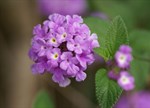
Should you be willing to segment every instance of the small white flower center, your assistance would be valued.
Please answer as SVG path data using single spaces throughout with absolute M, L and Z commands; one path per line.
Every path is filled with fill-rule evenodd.
M 123 76 L 121 78 L 122 85 L 123 83 L 124 85 L 129 83 L 130 82 L 128 78 L 129 77 Z
M 123 53 L 119 58 L 119 63 L 124 64 L 126 60 L 126 57 Z

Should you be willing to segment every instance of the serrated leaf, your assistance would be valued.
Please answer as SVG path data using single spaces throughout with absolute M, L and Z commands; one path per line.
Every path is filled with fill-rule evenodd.
M 95 52 L 101 56 L 107 61 L 108 59 L 112 59 L 113 58 L 115 53 L 118 49 L 120 45 L 124 44 L 128 44 L 128 35 L 126 27 L 121 17 L 119 16 L 117 16 L 117 18 L 116 16 L 110 25 L 108 29 L 108 22 L 103 20 L 101 20 L 97 18 L 89 18 L 85 19 L 85 23 L 89 26 L 92 32 L 93 34 L 93 32 L 97 34 L 98 35 L 98 39 L 100 44 L 100 48 L 96 48 L 95 51 Z
M 45 91 L 40 91 L 35 98 L 33 105 L 33 108 L 55 108 L 54 105 L 53 101 L 52 100 L 49 96 L 49 94 Z
M 122 90 L 119 86 L 115 81 L 108 78 L 107 73 L 105 69 L 100 69 L 96 74 L 96 80 L 95 78 L 96 88 L 96 94 L 98 101 L 99 104 L 101 108 L 112 108 L 118 99 L 122 92 Z
M 107 57 L 108 59 L 112 59 L 114 56 L 114 55 L 118 49 L 119 49 L 120 45 L 125 44 L 129 44 L 128 35 L 126 27 L 124 23 L 124 22 L 120 16 L 118 16 L 114 18 L 108 30 L 106 37 L 106 47 L 109 52 L 109 55 Z
M 106 21 L 98 18 L 88 17 L 90 18 L 85 18 L 84 21 L 89 27 L 92 33 L 96 33 L 98 37 L 99 45 L 100 43 L 100 48 L 95 48 L 94 51 L 101 56 L 105 58 L 105 55 L 108 55 L 107 51 L 105 49 L 105 42 L 106 40 L 105 39 L 107 30 L 109 26 L 109 23 Z

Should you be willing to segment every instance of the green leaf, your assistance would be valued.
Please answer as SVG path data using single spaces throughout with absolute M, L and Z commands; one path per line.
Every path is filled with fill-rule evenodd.
M 148 82 L 149 75 L 150 75 L 149 71 L 150 67 L 149 69 L 150 64 L 148 62 L 144 61 L 142 61 L 134 59 L 131 64 L 131 68 L 130 71 L 133 76 L 134 76 L 135 80 L 135 85 L 137 86 L 135 86 L 137 90 L 141 90 L 145 88 L 146 86 L 146 82 Z
M 135 30 L 131 32 L 129 36 L 130 42 L 130 46 L 132 47 L 133 51 L 133 55 L 136 57 L 140 57 L 141 59 L 141 57 L 146 59 L 147 57 L 149 60 L 150 52 L 150 41 L 149 43 L 150 37 L 150 32 L 149 31 L 141 30 Z
M 49 96 L 49 94 L 45 91 L 40 91 L 37 95 L 35 99 L 33 104 L 33 108 L 55 108 L 54 105 L 53 101 L 52 100 Z
M 92 33 L 96 33 L 98 37 L 98 40 L 100 44 L 100 48 L 95 48 L 95 52 L 101 56 L 105 58 L 105 55 L 109 55 L 106 53 L 108 53 L 105 49 L 106 33 L 109 26 L 109 23 L 107 21 L 99 19 L 100 18 L 96 18 L 88 17 L 90 18 L 85 18 L 84 20 L 85 22 L 89 27 Z
M 118 49 L 119 49 L 120 45 L 125 44 L 129 44 L 128 35 L 126 27 L 124 23 L 124 22 L 120 16 L 116 16 L 118 17 L 115 17 L 110 26 L 107 33 L 106 38 L 106 48 L 109 52 L 109 56 L 108 54 L 106 58 L 108 59 L 112 59 L 114 56 L 114 55 Z
M 112 59 L 113 58 L 115 53 L 118 49 L 120 45 L 124 44 L 128 44 L 128 36 L 126 27 L 121 17 L 119 16 L 117 16 L 117 18 L 116 16 L 110 25 L 109 29 L 108 27 L 108 23 L 107 21 L 101 20 L 97 18 L 89 18 L 85 19 L 85 23 L 89 26 L 92 32 L 93 34 L 93 32 L 97 34 L 98 35 L 98 39 L 100 44 L 100 48 L 96 48 L 95 51 L 95 52 L 101 56 L 107 61 L 108 59 Z
M 99 104 L 101 108 L 112 108 L 118 99 L 122 92 L 122 90 L 119 86 L 115 81 L 108 78 L 107 73 L 105 69 L 100 69 L 96 74 L 96 81 L 95 79 L 96 85 L 96 94 Z

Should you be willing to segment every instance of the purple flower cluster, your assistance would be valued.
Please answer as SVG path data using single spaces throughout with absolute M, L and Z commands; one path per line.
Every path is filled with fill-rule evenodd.
M 40 10 L 42 14 L 47 15 L 55 13 L 58 13 L 64 15 L 70 15 L 77 14 L 81 15 L 82 14 L 86 11 L 87 7 L 87 1 L 85 0 L 36 0 L 38 1 L 38 5 Z
M 114 108 L 150 108 L 150 101 L 149 103 L 150 97 L 150 93 L 147 91 L 142 91 L 138 92 L 135 92 L 135 93 L 122 96 L 117 103 Z
M 70 84 L 70 78 L 75 78 L 77 82 L 78 81 L 83 81 L 86 77 L 86 73 L 84 72 L 87 68 L 87 65 L 89 65 L 93 63 L 95 59 L 94 60 L 93 48 L 99 47 L 99 44 L 97 40 L 97 35 L 93 33 L 92 35 L 87 25 L 83 23 L 83 19 L 80 16 L 76 15 L 71 16 L 69 15 L 65 16 L 58 14 L 53 14 L 49 16 L 49 19 L 43 22 L 43 25 L 38 25 L 34 27 L 33 33 L 34 37 L 32 39 L 31 47 L 29 53 L 29 57 L 36 63 L 32 65 L 32 72 L 34 73 L 38 73 L 43 74 L 44 72 L 48 72 L 52 74 L 53 75 L 52 77 L 53 81 L 59 84 L 59 86 L 64 87 Z
M 132 90 L 134 87 L 134 79 L 128 72 L 128 71 L 130 67 L 130 62 L 131 62 L 133 58 L 131 53 L 132 51 L 132 49 L 127 45 L 121 45 L 118 51 L 116 52 L 115 57 L 115 61 L 110 62 L 109 64 L 113 63 L 111 64 L 113 64 L 111 70 L 110 72 L 109 70 L 108 76 L 113 79 L 117 80 L 118 84 L 125 90 Z

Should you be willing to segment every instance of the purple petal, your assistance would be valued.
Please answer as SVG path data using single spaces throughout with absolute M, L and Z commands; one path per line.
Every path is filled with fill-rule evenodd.
M 95 48 L 100 47 L 99 42 L 97 40 L 93 40 L 91 46 L 93 48 Z
M 68 42 L 67 45 L 68 50 L 73 51 L 74 49 L 74 44 L 73 44 L 70 42 Z
M 64 81 L 59 82 L 59 86 L 62 87 L 66 87 L 67 86 L 71 83 L 70 79 L 66 78 L 63 80 Z
M 49 60 L 47 63 L 50 68 L 53 68 L 58 66 L 58 62 L 53 60 Z
M 54 15 L 50 15 L 49 18 L 49 19 L 57 24 L 61 25 L 61 23 L 62 25 L 65 20 L 65 17 L 63 15 L 57 14 L 52 14 Z
M 83 21 L 82 17 L 77 15 L 73 15 L 74 22 L 83 23 Z
M 41 24 L 39 24 L 35 26 L 33 30 L 33 34 L 36 35 L 41 34 L 41 29 L 42 31 Z
M 45 55 L 46 54 L 46 50 L 42 49 L 44 50 L 40 50 L 38 54 L 39 57 L 40 55 L 40 57 Z
M 57 72 L 55 72 L 52 77 L 52 80 L 57 83 L 58 83 L 65 80 L 64 76 L 61 74 Z
M 28 54 L 31 60 L 32 59 L 34 61 L 36 61 L 38 57 L 37 56 L 37 55 L 33 50 L 31 47 L 28 53 Z
M 131 53 L 132 51 L 131 47 L 130 47 L 127 45 L 121 45 L 119 49 L 121 52 L 127 53 Z
M 45 40 L 41 38 L 37 38 L 36 40 L 38 44 L 41 44 L 39 45 L 45 46 L 46 44 Z
M 83 52 L 81 48 L 82 47 L 77 47 L 76 46 L 75 51 L 77 54 L 81 54 Z
M 48 28 L 54 29 L 58 27 L 58 25 L 57 25 L 53 22 L 49 22 L 48 26 L 50 27 Z
M 82 67 L 86 69 L 87 68 L 87 64 L 86 61 L 82 55 L 76 55 L 76 57 Z
M 68 70 L 67 69 L 69 65 L 69 62 L 65 61 L 62 61 L 60 64 L 60 68 L 64 70 Z
M 33 64 L 31 68 L 32 68 L 32 70 L 33 74 L 37 74 L 38 73 L 43 74 L 45 69 L 45 67 L 43 63 L 37 63 Z
M 87 76 L 85 72 L 81 71 L 78 73 L 77 73 L 76 77 L 76 81 L 80 81 L 78 82 L 83 81 L 85 80 Z
M 91 42 L 91 46 L 92 50 L 94 48 L 100 47 L 99 43 L 97 39 L 99 38 L 97 36 L 94 32 L 90 37 Z
M 63 52 L 61 56 L 61 59 L 64 60 L 70 59 L 73 55 L 71 52 Z
M 75 76 L 78 71 L 79 71 L 79 67 L 78 67 L 75 65 L 74 64 L 70 64 L 69 68 L 68 66 L 67 74 L 73 76 Z
M 61 52 L 59 48 L 53 48 L 52 51 L 53 53 L 57 53 L 60 54 Z
M 88 34 L 89 36 L 91 32 L 89 28 L 86 24 L 82 24 L 81 26 L 82 30 L 86 35 L 85 37 L 87 37 Z

